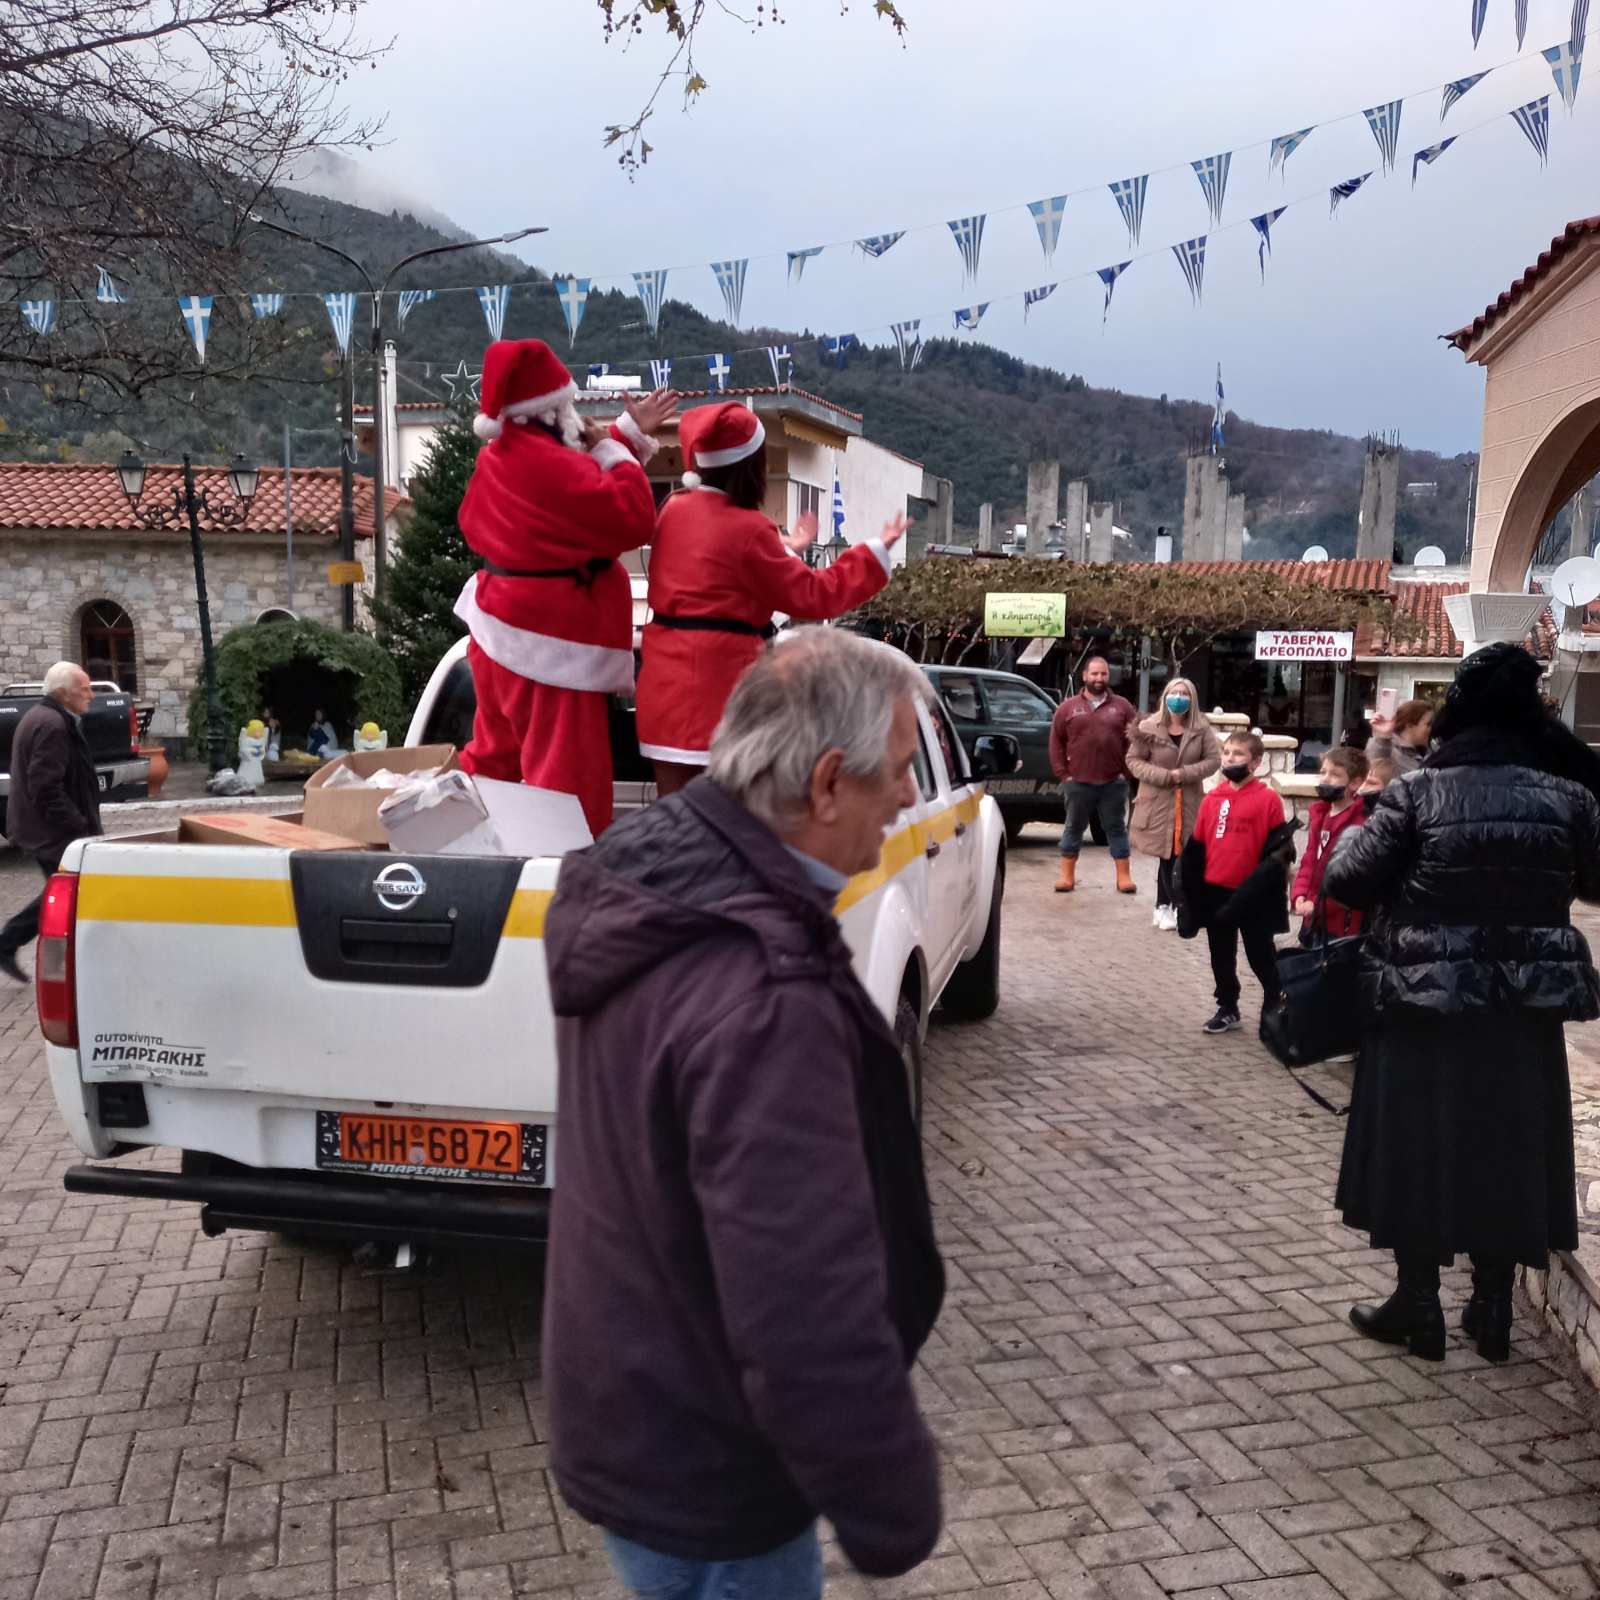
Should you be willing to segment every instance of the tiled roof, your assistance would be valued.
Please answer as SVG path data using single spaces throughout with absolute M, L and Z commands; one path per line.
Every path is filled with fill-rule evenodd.
M 106 532 L 148 532 L 126 501 L 113 466 L 82 463 L 0 463 L 0 533 L 12 529 Z M 340 473 L 338 468 L 295 468 L 292 475 L 294 532 L 305 535 L 330 534 L 337 530 L 340 500 Z M 283 468 L 262 468 L 257 491 L 244 524 L 222 529 L 202 514 L 202 530 L 280 536 L 285 532 Z M 173 489 L 181 484 L 181 467 L 154 463 L 148 467 L 142 504 L 147 507 L 171 505 Z M 236 502 L 224 468 L 206 465 L 195 470 L 198 489 L 207 490 L 215 505 L 232 507 Z M 375 515 L 371 478 L 357 475 L 354 480 L 354 507 L 357 536 L 370 537 Z M 392 489 L 385 503 L 390 516 L 410 506 L 408 498 Z M 171 532 L 186 535 L 186 525 L 178 524 Z
M 1391 591 L 1397 616 L 1408 618 L 1417 628 L 1413 636 L 1396 640 L 1387 639 L 1382 630 L 1364 622 L 1357 631 L 1354 653 L 1358 658 L 1375 656 L 1389 659 L 1460 658 L 1463 646 L 1454 633 L 1443 605 L 1447 597 L 1468 592 L 1470 585 L 1465 581 L 1436 583 L 1422 581 L 1395 583 Z M 1537 656 L 1548 659 L 1554 652 L 1556 626 L 1547 608 L 1528 640 Z
M 1572 221 L 1527 270 L 1471 323 L 1441 337 L 1463 352 L 1501 317 L 1564 257 L 1588 237 L 1600 235 L 1600 215 Z
M 721 391 L 710 389 L 694 390 L 675 388 L 674 393 L 682 399 L 731 399 L 749 396 L 793 396 L 824 407 L 859 422 L 863 420 L 863 416 L 823 397 L 791 385 L 782 388 L 767 386 L 731 387 Z M 580 403 L 593 402 L 615 403 L 626 395 L 641 391 L 581 390 L 577 398 Z
M 430 412 L 449 411 L 451 403 L 445 400 L 432 400 L 428 401 L 397 402 L 393 408 L 398 412 Z M 371 417 L 374 407 L 370 404 L 358 403 L 353 407 L 354 415 Z
M 1202 575 L 1246 575 L 1263 572 L 1292 583 L 1308 584 L 1334 589 L 1378 593 L 1388 593 L 1391 562 L 1380 559 L 1345 559 L 1317 562 L 1284 559 L 1263 561 L 1187 561 L 1173 564 L 1187 572 Z M 1150 570 L 1162 570 L 1157 563 L 1144 562 L 1132 564 Z

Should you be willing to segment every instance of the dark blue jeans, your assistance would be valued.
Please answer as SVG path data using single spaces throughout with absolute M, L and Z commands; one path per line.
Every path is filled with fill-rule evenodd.
M 820 1600 L 823 1590 L 823 1558 L 814 1524 L 796 1539 L 762 1555 L 740 1560 L 708 1562 L 661 1554 L 606 1532 L 603 1539 L 611 1564 L 625 1585 L 642 1600 Z
M 1128 801 L 1127 781 L 1120 778 L 1104 784 L 1088 784 L 1071 781 L 1062 784 L 1065 812 L 1065 824 L 1059 845 L 1062 857 L 1076 858 L 1080 852 L 1083 834 L 1089 825 L 1091 815 L 1097 815 L 1104 831 L 1112 860 L 1128 859 L 1130 851 L 1126 822 Z

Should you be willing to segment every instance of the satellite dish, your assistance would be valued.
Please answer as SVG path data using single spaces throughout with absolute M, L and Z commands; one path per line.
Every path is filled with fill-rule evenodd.
M 1439 546 L 1429 545 L 1418 551 L 1413 558 L 1413 564 L 1417 567 L 1444 567 L 1447 563 L 1447 558 L 1445 553 Z
M 1582 608 L 1600 596 L 1600 558 L 1578 556 L 1570 558 L 1559 565 L 1551 576 L 1549 592 L 1554 599 L 1571 608 Z
M 1325 562 L 1330 559 L 1328 551 L 1322 545 L 1314 544 L 1305 550 L 1301 558 L 1305 562 Z

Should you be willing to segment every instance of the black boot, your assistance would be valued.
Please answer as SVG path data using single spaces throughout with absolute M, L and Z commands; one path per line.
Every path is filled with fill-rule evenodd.
M 1439 1297 L 1438 1263 L 1397 1252 L 1398 1282 L 1395 1292 L 1381 1306 L 1355 1305 L 1348 1314 L 1352 1324 L 1362 1335 L 1385 1343 L 1405 1345 L 1411 1354 L 1426 1360 L 1442 1361 L 1445 1351 L 1445 1324 Z
M 1474 1255 L 1473 1260 L 1473 1293 L 1462 1312 L 1461 1323 L 1463 1330 L 1475 1339 L 1480 1356 L 1493 1363 L 1508 1360 L 1513 1312 L 1512 1291 L 1515 1265 L 1498 1259 Z

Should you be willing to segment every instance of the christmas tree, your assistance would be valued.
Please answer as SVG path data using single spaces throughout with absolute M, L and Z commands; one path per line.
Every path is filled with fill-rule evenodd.
M 409 700 L 414 703 L 443 654 L 465 630 L 452 611 L 466 580 L 482 563 L 468 548 L 457 524 L 458 512 L 480 445 L 465 415 L 455 413 L 436 433 L 422 466 L 408 486 L 414 509 L 386 577 L 386 598 L 373 607 L 382 640 L 399 668 Z

